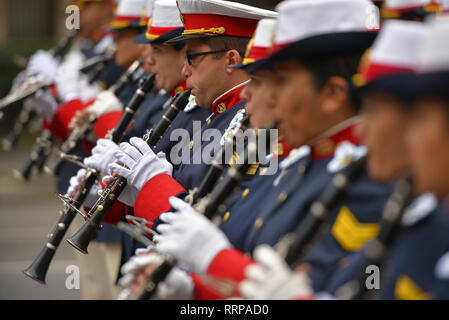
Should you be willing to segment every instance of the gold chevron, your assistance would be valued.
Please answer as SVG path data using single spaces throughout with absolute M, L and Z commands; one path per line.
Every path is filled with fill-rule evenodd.
M 248 175 L 254 175 L 259 167 L 260 166 L 260 162 L 256 162 L 252 164 L 251 164 L 249 168 L 246 173 Z M 238 158 L 239 160 L 239 154 L 238 156 L 237 152 L 234 152 L 232 157 L 229 162 L 229 166 L 232 167 L 234 167 L 237 162 Z
M 401 300 L 427 300 L 431 299 L 431 295 L 423 290 L 409 277 L 405 275 L 401 275 L 397 281 L 395 286 L 395 290 L 394 292 L 396 299 Z
M 365 244 L 367 242 L 374 238 L 379 233 L 379 225 L 375 223 L 360 223 L 348 207 L 342 206 L 335 222 L 332 228 L 332 234 L 342 247 L 347 251 L 356 251 L 362 248 Z

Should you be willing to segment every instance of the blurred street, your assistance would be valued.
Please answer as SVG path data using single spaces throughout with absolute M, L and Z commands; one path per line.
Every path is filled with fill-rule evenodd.
M 27 132 L 20 140 L 17 148 L 9 152 L 0 150 L 0 238 L 0 299 L 80 299 L 80 291 L 75 289 L 71 290 L 67 289 L 65 283 L 68 276 L 65 272 L 67 266 L 76 264 L 74 258 L 74 250 L 64 240 L 57 251 L 46 277 L 47 286 L 41 285 L 23 274 L 22 270 L 26 269 L 37 256 L 45 244 L 46 237 L 57 221 L 58 213 L 62 206 L 61 201 L 55 197 L 55 182 L 53 177 L 43 173 L 39 175 L 35 173 L 29 182 L 21 181 L 13 177 L 12 170 L 20 167 L 28 157 L 35 139 Z M 72 234 L 73 230 L 69 228 L 68 235 Z

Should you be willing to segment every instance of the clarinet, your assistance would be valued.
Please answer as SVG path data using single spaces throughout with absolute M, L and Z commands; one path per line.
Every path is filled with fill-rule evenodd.
M 36 142 L 29 157 L 20 169 L 14 169 L 13 172 L 14 177 L 28 182 L 35 166 L 39 169 L 42 168 L 44 159 L 45 160 L 49 153 L 50 148 L 54 141 L 49 130 L 44 130 L 40 136 L 36 140 Z
M 237 142 L 241 142 L 242 136 L 241 138 L 240 134 L 248 129 L 249 125 L 249 116 L 246 114 L 231 132 L 229 137 L 230 141 L 226 141 L 224 145 L 219 149 L 211 163 L 206 173 L 199 186 L 199 187 L 193 189 L 185 199 L 189 204 L 193 205 L 199 199 L 205 197 L 208 193 L 213 187 L 225 169 L 225 165 L 229 159 L 228 160 L 226 156 L 233 153 Z
M 363 252 L 363 262 L 358 274 L 351 280 L 339 287 L 336 292 L 336 298 L 345 299 L 357 300 L 370 298 L 372 292 L 367 287 L 365 283 L 367 275 L 365 271 L 368 266 L 375 265 L 380 269 L 384 263 L 388 255 L 389 251 L 400 229 L 400 224 L 406 208 L 411 202 L 413 197 L 413 189 L 411 176 L 408 173 L 397 181 L 394 191 L 388 200 L 384 208 L 380 224 L 380 230 L 378 235 L 372 242 L 368 243 Z
M 92 114 L 86 114 L 79 125 L 74 128 L 67 139 L 64 142 L 58 151 L 58 159 L 45 167 L 46 172 L 54 175 L 59 176 L 61 170 L 66 161 L 65 158 L 68 154 L 72 154 L 82 141 L 92 129 L 97 118 Z M 115 96 L 119 97 L 130 84 L 134 75 L 140 67 L 142 63 L 141 59 L 134 62 L 120 78 L 115 84 L 111 86 L 108 90 L 114 93 Z
M 23 131 L 33 119 L 37 115 L 33 111 L 31 105 L 25 102 L 25 104 L 20 113 L 12 129 L 8 135 L 3 139 L 2 143 L 4 151 L 10 151 L 16 146 L 19 139 Z
M 277 252 L 284 257 L 288 265 L 294 268 L 297 262 L 303 258 L 309 247 L 319 239 L 322 234 L 321 229 L 327 220 L 329 215 L 332 210 L 344 196 L 352 183 L 358 179 L 364 170 L 366 163 L 366 155 L 356 160 L 353 160 L 349 165 L 339 172 L 334 175 L 330 183 L 321 193 L 317 199 L 313 202 L 304 218 L 295 230 L 285 235 L 276 245 Z
M 89 218 L 85 224 L 71 237 L 67 241 L 74 247 L 81 252 L 87 254 L 88 245 L 95 235 L 96 230 L 102 229 L 100 225 L 109 210 L 118 198 L 127 185 L 127 180 L 120 176 L 116 178 L 103 190 L 102 194 L 94 206 L 88 214 Z M 188 90 L 176 96 L 161 119 L 143 138 L 153 150 L 169 127 L 172 122 L 179 113 L 181 111 L 186 107 L 191 90 Z M 112 137 L 117 137 L 118 133 L 113 132 Z M 116 128 L 121 128 L 121 124 L 119 123 Z M 126 120 L 126 117 L 121 118 Z
M 229 194 L 239 185 L 248 169 L 250 168 L 251 164 L 249 160 L 254 159 L 257 154 L 257 141 L 251 141 L 245 146 L 243 162 L 228 169 L 225 177 L 214 188 L 210 194 L 200 199 L 194 206 L 197 211 L 213 221 L 218 222 L 216 212 L 218 207 Z M 156 293 L 157 287 L 160 282 L 164 281 L 166 277 L 175 266 L 177 262 L 174 258 L 165 254 L 161 254 L 163 260 L 156 267 L 149 277 L 141 295 L 137 298 L 140 300 L 148 300 Z M 265 144 L 269 144 L 268 140 Z
M 16 176 L 20 176 L 22 172 L 30 174 L 33 168 L 37 164 L 39 164 L 39 172 L 42 169 L 47 159 L 50 154 L 50 150 L 53 144 L 54 140 L 53 138 L 48 139 L 47 134 L 44 129 L 41 135 L 36 141 L 43 141 L 48 140 L 53 143 L 45 144 L 46 150 L 40 150 L 44 145 L 42 144 L 36 144 L 33 149 L 41 152 L 32 152 L 31 156 L 38 156 L 38 158 L 33 160 L 31 158 L 27 160 L 20 170 L 15 170 Z M 92 75 L 89 81 L 95 82 L 101 75 L 104 69 L 105 69 L 105 65 L 102 65 L 102 68 L 96 73 Z M 62 166 L 63 162 L 53 164 L 53 167 L 47 167 L 45 168 L 47 172 L 54 172 L 48 170 L 60 170 Z M 76 130 L 76 135 L 80 134 L 81 128 Z M 87 127 L 87 124 L 84 124 L 83 128 Z M 69 146 L 73 145 L 69 142 L 67 142 Z M 76 148 L 76 145 L 75 145 L 72 150 Z M 58 154 L 62 157 L 65 155 Z M 24 177 L 26 181 L 29 179 Z M 25 171 L 24 169 L 29 169 Z M 112 52 L 111 50 L 108 51 Z
M 3 148 L 5 151 L 9 151 L 16 146 L 19 139 L 23 131 L 35 116 L 35 114 L 30 106 L 25 105 L 18 117 L 13 128 L 6 138 L 3 141 Z M 0 110 L 10 105 L 24 100 L 29 97 L 35 94 L 38 90 L 47 88 L 51 86 L 52 82 L 45 81 L 39 85 L 30 89 L 20 93 L 14 93 L 0 100 Z M 77 31 L 72 31 L 65 36 L 57 45 L 57 46 L 50 51 L 55 58 L 60 58 L 64 57 L 77 35 Z
M 60 211 L 60 216 L 53 231 L 49 234 L 48 241 L 46 245 L 41 252 L 28 269 L 24 270 L 24 274 L 45 285 L 45 278 L 50 264 L 56 250 L 61 242 L 71 223 L 77 213 L 83 214 L 78 210 L 81 206 L 98 177 L 97 171 L 88 167 L 84 180 L 81 184 L 79 189 L 76 193 L 73 200 L 68 201 L 63 197 L 61 197 L 65 204 L 64 209 Z M 139 83 L 139 87 L 127 107 L 119 123 L 114 129 L 114 131 L 125 130 L 131 119 L 128 115 L 129 113 L 133 114 L 138 109 L 146 94 L 152 89 L 154 80 L 154 75 L 143 77 Z M 115 137 L 122 137 L 125 132 L 118 132 Z M 120 139 L 112 140 L 117 143 L 121 140 Z

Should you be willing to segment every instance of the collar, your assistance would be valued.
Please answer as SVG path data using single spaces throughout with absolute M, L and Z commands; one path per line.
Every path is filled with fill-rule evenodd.
M 186 81 L 184 81 L 179 84 L 170 92 L 170 96 L 173 97 L 178 93 L 181 93 L 187 90 Z
M 360 119 L 359 117 L 352 117 L 336 125 L 314 139 L 313 139 L 307 144 L 311 147 L 312 157 L 313 160 L 319 160 L 327 158 L 333 157 L 335 150 L 338 145 L 344 141 L 348 141 L 355 145 L 360 145 L 360 140 L 354 130 Z
M 292 149 L 292 147 L 287 144 L 284 139 L 280 139 L 277 143 L 273 144 L 271 149 L 273 156 L 277 157 L 279 159 L 283 159 L 283 158 L 287 157 Z
M 232 88 L 221 95 L 214 100 L 212 104 L 211 111 L 217 116 L 225 111 L 230 108 L 241 102 L 240 94 L 246 84 L 250 82 L 248 80 Z

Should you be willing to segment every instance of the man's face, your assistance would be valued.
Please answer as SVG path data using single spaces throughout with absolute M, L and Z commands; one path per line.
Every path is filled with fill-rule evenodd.
M 143 60 L 142 67 L 146 72 L 150 74 L 153 73 L 152 68 L 151 62 L 152 46 L 149 44 L 141 44 L 142 48 L 141 55 L 141 59 Z
M 96 32 L 100 28 L 106 24 L 111 23 L 113 16 L 113 4 L 109 3 L 91 2 L 83 5 L 80 14 L 80 36 L 87 39 L 96 40 L 91 37 L 94 37 Z
M 134 43 L 133 40 L 139 33 L 138 31 L 134 30 L 123 30 L 118 32 L 117 36 L 115 38 L 116 51 L 115 58 L 116 64 L 119 66 L 126 67 L 141 56 L 142 51 L 142 47 L 139 45 Z
M 396 179 L 408 169 L 408 155 L 405 143 L 405 132 L 408 122 L 408 114 L 402 110 L 400 106 L 396 100 L 385 95 L 370 93 L 363 96 L 362 113 L 362 120 L 358 128 L 362 142 L 368 149 L 368 165 L 370 176 L 375 180 L 381 182 L 390 182 Z
M 221 59 L 214 55 L 204 55 L 192 58 L 192 65 L 189 65 L 187 61 L 184 62 L 183 73 L 187 81 L 187 87 L 192 90 L 192 95 L 194 95 L 199 106 L 206 108 L 210 108 L 214 100 L 223 93 L 223 83 L 225 83 L 226 70 L 227 66 L 226 61 L 226 56 L 222 54 Z M 186 47 L 186 53 L 190 54 L 204 52 L 213 51 L 210 46 L 203 43 L 197 39 L 187 40 Z
M 410 123 L 407 129 L 406 136 L 407 146 L 409 150 L 411 169 L 413 175 L 416 192 L 421 193 L 426 191 L 430 191 L 434 193 L 440 198 L 448 197 L 449 191 L 449 119 L 447 111 L 441 102 L 429 100 L 422 100 L 417 105 L 416 110 L 412 113 Z
M 169 92 L 173 90 L 180 83 L 185 80 L 182 74 L 183 63 L 185 56 L 185 48 L 179 51 L 175 50 L 171 45 L 157 44 L 151 44 L 151 51 L 147 60 L 148 64 L 155 76 L 155 84 L 159 89 L 163 89 Z
M 256 71 L 249 76 L 251 80 L 244 88 L 241 93 L 240 97 L 246 101 L 245 110 L 250 117 L 250 122 L 253 128 L 261 128 L 271 126 L 274 122 L 274 111 L 276 103 L 276 96 L 277 94 L 275 77 L 273 71 Z
M 314 87 L 312 75 L 305 69 L 295 62 L 286 62 L 276 66 L 275 70 L 277 86 L 277 94 L 278 100 L 275 109 L 274 114 L 279 132 L 279 136 L 284 138 L 287 143 L 292 146 L 297 147 L 307 143 L 311 139 L 316 137 L 320 132 L 321 113 L 319 111 L 320 99 L 319 94 Z

